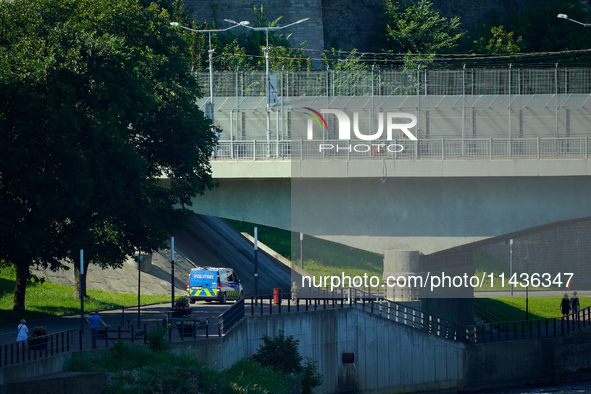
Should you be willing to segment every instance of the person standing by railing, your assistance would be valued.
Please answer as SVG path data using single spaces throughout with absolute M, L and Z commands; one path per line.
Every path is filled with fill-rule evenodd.
M 220 128 L 219 124 L 218 126 L 214 126 L 212 127 L 214 134 L 216 138 L 216 142 L 213 153 L 213 159 L 217 159 L 217 154 L 219 146 L 219 141 L 221 137 L 221 132 L 224 131 Z
M 570 302 L 573 315 L 574 314 L 578 314 L 580 305 L 578 295 L 577 297 L 577 292 L 573 292 L 573 296 L 571 297 Z
M 98 332 L 100 327 L 100 323 L 102 323 L 106 328 L 111 327 L 105 323 L 101 318 L 99 315 L 99 311 L 95 311 L 86 321 L 90 324 L 90 328 L 92 340 L 92 347 L 94 350 L 97 346 L 97 344 Z
M 28 335 L 28 328 L 26 325 L 26 320 L 24 319 L 23 318 L 17 328 L 18 332 L 17 337 L 18 350 L 26 349 L 27 345 Z
M 565 293 L 562 300 L 561 301 L 560 307 L 563 317 L 566 317 L 570 312 L 571 307 L 570 302 L 570 301 L 567 294 Z

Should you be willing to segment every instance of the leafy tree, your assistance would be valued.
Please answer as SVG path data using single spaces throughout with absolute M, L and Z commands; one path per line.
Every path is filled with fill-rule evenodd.
M 236 28 L 227 32 L 212 34 L 212 45 L 216 50 L 214 61 L 214 70 L 234 70 L 238 67 L 243 70 L 251 70 L 265 67 L 265 60 L 262 48 L 266 46 L 265 32 Z M 311 69 L 311 62 L 304 52 L 307 43 L 302 43 L 295 49 L 289 40 L 292 34 L 285 36 L 281 34 L 277 35 L 270 30 L 269 34 L 270 58 L 270 70 L 275 71 L 287 70 L 292 71 Z M 184 30 L 183 34 L 191 47 L 192 59 L 192 65 L 195 71 L 203 71 L 209 68 L 208 52 L 209 48 L 209 39 L 208 34 L 195 33 Z M 263 5 L 259 9 L 254 7 L 254 18 L 253 27 L 278 26 L 281 17 L 269 22 L 266 18 Z M 208 30 L 225 28 L 214 23 L 205 22 L 200 24 L 193 21 L 190 28 L 196 30 Z
M 441 16 L 430 1 L 420 0 L 416 5 L 407 0 L 387 0 L 383 13 L 384 19 L 385 38 L 388 45 L 384 50 L 391 53 L 404 53 L 404 68 L 415 68 L 417 64 L 430 65 L 437 54 L 452 53 L 458 45 L 464 33 L 460 31 L 460 25 L 459 16 L 449 19 Z
M 333 49 L 323 54 L 323 64 L 329 67 L 329 69 L 337 71 L 366 71 L 370 68 L 367 63 L 362 60 L 364 54 L 359 54 L 356 48 L 347 54 L 340 50 Z
M 362 60 L 364 54 L 358 54 L 356 49 L 345 55 L 342 51 L 333 49 L 329 52 L 325 52 L 323 56 L 323 64 L 335 73 L 333 80 L 334 88 L 337 95 L 359 95 L 358 87 L 362 86 L 366 86 L 366 94 L 371 94 L 371 82 L 372 74 L 367 72 L 370 68 L 368 64 Z
M 150 252 L 164 246 L 167 234 L 181 225 L 190 213 L 191 197 L 204 192 L 212 183 L 208 160 L 214 141 L 208 122 L 194 104 L 200 90 L 196 80 L 190 76 L 186 44 L 170 25 L 169 13 L 154 5 L 143 7 L 133 0 L 17 0 L 0 4 L 0 129 L 0 255 L 5 263 L 16 266 L 17 274 L 13 309 L 25 309 L 25 293 L 31 265 L 60 269 L 63 258 L 77 261 L 80 248 L 85 250 L 85 259 L 105 265 L 119 267 L 126 257 L 139 249 Z
M 520 52 L 523 45 L 523 40 L 521 36 L 514 38 L 514 32 L 509 32 L 505 31 L 504 26 L 500 25 L 501 26 L 492 26 L 489 34 L 479 37 L 474 43 L 476 52 L 482 54 L 490 54 L 494 55 L 505 54 L 511 54 Z

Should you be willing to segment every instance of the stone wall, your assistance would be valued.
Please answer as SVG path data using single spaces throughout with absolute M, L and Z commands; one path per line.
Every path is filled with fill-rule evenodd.
M 529 272 L 548 273 L 554 276 L 558 273 L 572 272 L 574 275 L 572 280 L 576 288 L 581 288 L 577 285 L 591 285 L 591 244 L 590 240 L 591 232 L 591 221 L 587 221 L 515 239 L 513 247 L 513 264 L 514 270 L 523 272 L 527 271 L 523 260 L 526 256 L 530 264 Z M 509 265 L 510 257 L 510 243 L 501 242 L 479 248 L 483 251 L 491 255 L 498 260 Z
M 323 33 L 322 4 L 321 0 L 289 0 L 280 2 L 265 0 L 252 1 L 242 0 L 184 0 L 188 7 L 194 10 L 195 19 L 199 22 L 206 21 L 215 21 L 220 29 L 231 25 L 223 19 L 231 19 L 237 22 L 247 20 L 254 26 L 255 16 L 254 8 L 260 9 L 262 4 L 267 21 L 272 21 L 282 16 L 279 26 L 283 26 L 305 18 L 310 18 L 309 20 L 289 28 L 274 33 L 286 35 L 293 33 L 292 37 L 289 39 L 294 46 L 298 46 L 303 42 L 307 43 L 309 49 L 317 51 L 324 49 Z
M 292 42 L 295 46 L 306 40 L 309 49 L 314 50 L 312 58 L 320 58 L 319 50 L 337 47 L 346 50 L 356 48 L 362 51 L 372 51 L 381 48 L 377 36 L 379 24 L 383 21 L 382 10 L 386 0 L 292 0 L 279 2 L 268 0 L 249 1 L 245 0 L 186 0 L 186 4 L 195 11 L 196 21 L 210 21 L 215 20 L 220 27 L 230 26 L 223 19 L 255 21 L 253 8 L 263 5 L 268 20 L 274 20 L 282 15 L 281 26 L 305 18 L 311 19 L 284 32 L 293 33 Z M 523 11 L 527 4 L 540 0 L 432 0 L 435 7 L 439 9 L 442 15 L 450 18 L 458 15 L 463 28 L 467 30 L 476 25 L 479 18 L 484 18 L 494 9 L 510 20 Z

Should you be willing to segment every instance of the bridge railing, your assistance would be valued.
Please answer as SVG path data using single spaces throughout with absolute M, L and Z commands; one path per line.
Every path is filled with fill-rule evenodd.
M 589 155 L 589 136 L 578 138 L 531 138 L 509 139 L 497 138 L 475 139 L 422 139 L 415 141 L 404 139 L 365 141 L 331 140 L 317 140 L 225 141 L 220 141 L 215 151 L 215 160 L 245 160 L 249 161 L 270 160 L 382 160 L 386 159 L 399 160 L 421 159 L 426 160 L 495 160 L 518 159 L 587 159 Z
M 506 68 L 485 69 L 413 70 L 401 70 L 379 69 L 363 71 L 352 71 L 340 70 L 284 72 L 277 73 L 277 88 L 279 97 L 302 96 L 346 96 L 451 95 L 558 94 L 591 93 L 591 68 L 550 68 L 520 69 L 507 64 Z M 265 71 L 215 71 L 213 77 L 214 96 L 259 97 L 265 95 Z M 209 92 L 210 75 L 206 72 L 195 73 L 205 92 Z

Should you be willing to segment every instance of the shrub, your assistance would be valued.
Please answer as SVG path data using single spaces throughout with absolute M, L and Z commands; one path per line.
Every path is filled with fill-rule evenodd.
M 299 341 L 295 340 L 293 336 L 285 336 L 284 331 L 281 329 L 276 337 L 272 338 L 267 335 L 263 335 L 262 339 L 263 343 L 258 349 L 256 354 L 252 356 L 252 360 L 263 366 L 269 367 L 273 370 L 288 374 L 300 373 L 303 370 L 301 365 L 302 357 L 299 353 L 298 348 Z
M 323 383 L 323 375 L 317 372 L 317 362 L 310 358 L 306 357 L 306 362 L 303 367 L 304 377 L 301 383 L 302 389 L 302 394 L 312 394 L 312 388 L 319 386 Z
M 188 307 L 189 305 L 189 299 L 185 296 L 179 296 L 175 301 L 175 303 L 174 308 L 179 309 L 184 309 Z
M 304 376 L 301 382 L 303 394 L 311 394 L 313 388 L 322 384 L 323 380 L 323 376 L 317 372 L 317 362 L 309 358 L 306 358 L 306 363 L 302 365 L 303 358 L 300 354 L 298 350 L 299 341 L 292 336 L 285 336 L 284 331 L 281 329 L 276 337 L 272 338 L 267 335 L 263 335 L 262 339 L 263 343 L 251 358 L 252 360 L 260 365 L 285 374 L 300 374 Z
M 147 343 L 150 349 L 154 351 L 167 351 L 171 348 L 169 342 L 164 339 L 170 328 L 168 324 L 165 326 L 157 326 L 153 329 L 145 333 L 146 337 Z

